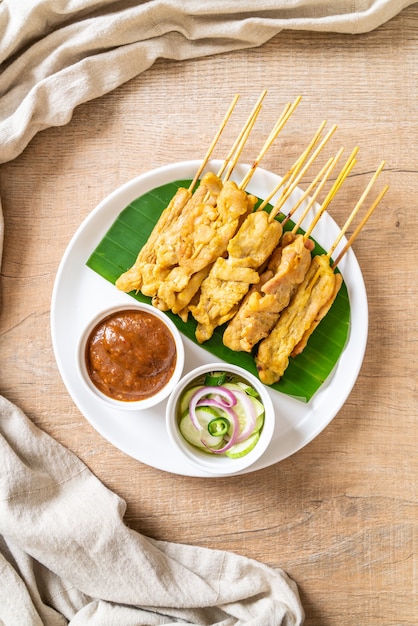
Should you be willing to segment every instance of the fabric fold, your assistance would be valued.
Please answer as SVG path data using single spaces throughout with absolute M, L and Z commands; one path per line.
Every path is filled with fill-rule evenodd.
M 190 0 L 119 0 L 2 0 L 0 6 L 0 163 L 11 160 L 21 153 L 36 133 L 49 127 L 67 124 L 78 105 L 105 94 L 149 68 L 159 57 L 177 61 L 260 46 L 284 29 L 348 33 L 363 33 L 378 27 L 416 0 L 270 0 L 254 3 L 247 0 L 216 0 L 200 3 Z
M 127 503 L 103 485 L 75 455 L 33 424 L 17 407 L 0 396 L 0 567 L 2 583 L 0 587 L 0 619 L 6 624 L 61 624 L 63 619 L 75 624 L 161 624 L 178 623 L 231 625 L 236 624 L 273 624 L 290 626 L 302 624 L 303 613 L 296 586 L 282 570 L 273 569 L 245 557 L 226 552 L 182 544 L 154 540 L 128 528 L 123 520 Z M 16 610 L 31 616 L 31 621 L 16 621 Z

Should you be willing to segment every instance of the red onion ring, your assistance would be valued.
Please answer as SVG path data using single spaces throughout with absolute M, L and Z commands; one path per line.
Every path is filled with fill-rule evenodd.
M 195 410 L 200 400 L 209 394 L 220 396 L 220 398 L 226 400 L 222 408 L 230 407 L 235 405 L 237 401 L 235 396 L 230 390 L 223 387 L 222 386 L 216 387 L 216 392 L 214 393 L 214 387 L 205 386 L 196 390 L 192 396 L 189 403 L 189 410 L 190 418 L 194 426 L 198 430 L 202 430 L 203 428 L 198 421 Z
M 249 421 L 248 425 L 246 429 L 240 433 L 237 439 L 237 443 L 245 440 L 251 435 L 254 430 L 256 422 L 256 415 L 254 405 L 245 392 L 237 391 L 235 393 L 240 399 L 245 408 L 246 412 L 249 417 Z
M 230 417 L 232 425 L 232 432 L 229 439 L 225 445 L 221 448 L 216 449 L 212 448 L 201 438 L 202 444 L 213 453 L 218 454 L 222 454 L 235 444 L 248 438 L 254 430 L 256 421 L 255 409 L 251 401 L 245 393 L 240 391 L 232 391 L 222 386 L 218 386 L 215 391 L 214 387 L 209 386 L 205 386 L 198 389 L 192 396 L 189 403 L 189 416 L 194 427 L 199 431 L 205 430 L 197 418 L 196 411 L 196 407 L 209 406 L 215 406 L 221 409 Z M 244 431 L 240 433 L 240 426 L 238 417 L 235 411 L 232 407 L 238 403 L 237 396 L 239 397 L 250 419 L 247 427 Z M 205 397 L 209 395 L 215 396 L 211 398 Z

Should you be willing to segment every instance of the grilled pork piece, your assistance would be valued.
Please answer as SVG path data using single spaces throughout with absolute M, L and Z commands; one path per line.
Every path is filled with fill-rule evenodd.
M 256 358 L 256 364 L 260 379 L 266 384 L 272 384 L 280 379 L 289 364 L 289 359 L 294 351 L 304 347 L 311 333 L 330 307 L 336 296 L 342 282 L 340 275 L 334 273 L 329 264 L 329 258 L 325 255 L 317 256 L 313 258 L 308 271 L 304 280 L 298 287 L 287 308 L 283 310 L 278 321 L 269 335 L 261 341 Z
M 134 265 L 117 279 L 116 287 L 121 290 L 127 292 L 134 290 L 140 290 L 146 295 L 156 295 L 160 281 L 168 274 L 167 256 L 176 254 L 178 246 L 178 233 L 186 217 L 193 211 L 195 206 L 204 203 L 208 205 L 215 205 L 222 186 L 220 179 L 210 172 L 203 177 L 199 186 L 193 195 L 188 189 L 179 188 L 167 207 L 162 213 L 147 241 L 139 253 Z M 165 262 L 163 262 L 165 252 Z
M 198 303 L 189 307 L 192 314 L 198 323 L 196 338 L 201 343 L 209 339 L 216 328 L 231 319 L 238 309 L 240 303 L 252 284 L 258 283 L 260 279 L 258 270 L 271 254 L 279 242 L 282 232 L 281 224 L 276 220 L 269 221 L 269 215 L 263 211 L 257 211 L 248 215 L 236 234 L 227 245 L 227 258 L 220 257 L 216 260 L 209 274 L 202 284 Z
M 160 217 L 143 248 L 141 249 L 133 266 L 121 275 L 116 282 L 116 287 L 120 290 L 126 292 L 140 289 L 142 285 L 142 274 L 143 266 L 148 263 L 155 263 L 155 245 L 162 232 L 166 228 L 170 228 L 170 226 L 177 218 L 191 197 L 191 193 L 186 188 L 179 188 L 164 211 L 162 213 Z
M 218 196 L 216 205 L 210 206 L 203 204 L 196 205 L 193 211 L 189 215 L 188 219 L 183 221 L 182 227 L 179 232 L 179 244 L 177 250 L 177 264 L 169 272 L 161 283 L 158 290 L 158 305 L 178 313 L 187 306 L 199 288 L 203 280 L 207 276 L 212 265 L 219 257 L 225 254 L 228 243 L 234 235 L 245 217 L 252 212 L 256 201 L 255 197 L 238 188 L 237 183 L 227 180 Z
M 261 274 L 259 283 L 252 286 L 242 303 L 237 313 L 229 323 L 223 337 L 223 343 L 232 350 L 250 352 L 257 343 L 268 336 L 278 319 L 281 311 L 289 304 L 290 299 L 297 287 L 303 280 L 309 267 L 311 260 L 310 252 L 313 247 L 313 243 L 309 238 L 305 241 L 302 235 L 294 235 L 288 231 L 283 237 L 280 245 L 273 254 L 267 266 L 266 271 Z

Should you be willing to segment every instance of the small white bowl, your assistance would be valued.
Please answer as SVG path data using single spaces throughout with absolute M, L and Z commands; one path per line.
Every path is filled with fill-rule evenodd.
M 117 409 L 132 411 L 148 409 L 162 402 L 172 391 L 182 375 L 184 364 L 184 347 L 180 332 L 170 318 L 163 312 L 149 304 L 133 301 L 132 304 L 116 305 L 103 309 L 94 316 L 87 325 L 83 332 L 79 342 L 77 353 L 77 365 L 80 375 L 85 387 L 92 395 L 108 405 Z M 176 351 L 176 361 L 172 375 L 163 387 L 153 395 L 137 400 L 118 400 L 101 391 L 93 382 L 89 374 L 86 359 L 86 346 L 92 331 L 100 322 L 113 314 L 127 311 L 140 311 L 148 313 L 164 323 L 174 340 Z
M 166 425 L 170 441 L 189 464 L 200 470 L 213 475 L 224 476 L 239 473 L 253 465 L 263 455 L 270 443 L 273 435 L 275 423 L 275 415 L 273 403 L 268 390 L 264 384 L 256 377 L 242 368 L 230 364 L 217 362 L 201 366 L 187 373 L 176 385 L 168 400 L 166 410 Z M 259 395 L 259 400 L 263 403 L 265 411 L 264 423 L 259 439 L 254 448 L 244 456 L 237 458 L 232 458 L 227 455 L 201 451 L 187 442 L 179 431 L 179 402 L 183 392 L 187 388 L 193 386 L 193 381 L 200 378 L 204 375 L 212 372 L 225 372 L 239 377 L 255 389 Z

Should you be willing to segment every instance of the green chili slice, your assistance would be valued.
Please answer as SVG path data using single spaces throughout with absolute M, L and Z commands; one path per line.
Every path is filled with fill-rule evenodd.
M 206 375 L 204 383 L 207 386 L 219 386 L 223 384 L 226 380 L 226 373 L 224 372 L 211 372 Z
M 229 420 L 223 417 L 217 417 L 209 422 L 207 427 L 209 434 L 213 436 L 220 437 L 224 436 L 228 432 L 230 425 Z

